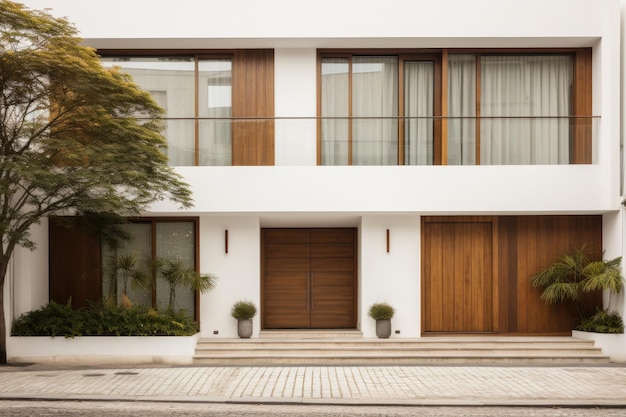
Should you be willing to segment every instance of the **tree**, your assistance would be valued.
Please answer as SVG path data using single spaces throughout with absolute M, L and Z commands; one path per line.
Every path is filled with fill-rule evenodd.
M 185 208 L 192 206 L 191 192 L 180 176 L 168 166 L 163 149 L 166 143 L 160 131 L 162 111 L 147 93 L 134 84 L 130 76 L 115 69 L 103 69 L 95 50 L 82 46 L 76 30 L 67 20 L 50 16 L 47 12 L 27 9 L 22 5 L 5 0 L 0 1 L 0 228 L 0 363 L 6 363 L 6 333 L 4 311 L 3 289 L 9 261 L 16 247 L 35 248 L 28 231 L 44 217 L 61 214 L 82 215 L 98 220 L 138 215 L 153 202 L 167 198 Z

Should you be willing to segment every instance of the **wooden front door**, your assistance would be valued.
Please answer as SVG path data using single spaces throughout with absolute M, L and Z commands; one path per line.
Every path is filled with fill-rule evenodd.
M 356 229 L 262 229 L 262 326 L 267 329 L 290 328 L 356 328 Z
M 424 332 L 448 332 L 473 333 L 492 332 L 494 319 L 493 311 L 492 248 L 492 222 L 437 222 L 423 222 L 422 258 L 423 262 L 423 318 Z

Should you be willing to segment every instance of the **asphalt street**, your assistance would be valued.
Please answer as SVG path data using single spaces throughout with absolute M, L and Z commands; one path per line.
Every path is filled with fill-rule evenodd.
M 292 416 L 297 417 L 305 416 L 310 417 L 400 417 L 415 416 L 438 417 L 500 417 L 504 416 L 519 417 L 563 417 L 567 416 L 578 417 L 609 417 L 626 416 L 626 408 L 549 408 L 527 407 L 421 407 L 409 406 L 405 407 L 391 406 L 339 406 L 322 404 L 318 405 L 264 405 L 260 404 L 184 403 L 139 402 L 79 401 L 0 401 L 0 416 L 15 417 L 77 416 L 98 417 L 124 416 L 143 417 L 177 416 L 264 417 Z

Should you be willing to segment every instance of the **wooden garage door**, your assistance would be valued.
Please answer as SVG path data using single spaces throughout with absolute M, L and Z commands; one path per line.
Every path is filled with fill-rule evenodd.
M 423 224 L 423 295 L 423 316 L 424 332 L 445 332 L 476 333 L 493 331 L 493 303 L 492 256 L 492 222 L 429 222 Z
M 356 328 L 356 229 L 263 229 L 262 234 L 262 328 Z

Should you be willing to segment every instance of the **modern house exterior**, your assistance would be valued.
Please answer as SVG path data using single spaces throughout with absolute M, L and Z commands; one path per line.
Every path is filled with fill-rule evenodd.
M 396 308 L 391 338 L 417 338 L 432 335 L 568 335 L 573 322 L 565 307 L 544 305 L 529 279 L 565 251 L 586 246 L 598 257 L 612 258 L 624 255 L 622 136 L 623 3 L 618 0 L 436 1 L 289 2 L 284 0 L 220 2 L 29 0 L 23 3 L 67 18 L 77 26 L 85 44 L 97 49 L 105 65 L 119 65 L 167 111 L 164 126 L 170 162 L 193 189 L 195 204 L 191 210 L 180 210 L 165 200 L 127 226 L 137 238 L 118 251 L 146 258 L 175 256 L 186 259 L 200 271 L 220 277 L 215 291 L 181 296 L 179 306 L 191 309 L 200 321 L 200 338 L 236 338 L 236 326 L 229 307 L 242 298 L 258 304 L 253 338 L 268 329 L 358 329 L 366 337 L 375 337 L 375 324 L 366 312 L 374 302 L 387 302 Z M 56 226 L 55 219 L 47 219 L 31 232 L 38 249 L 16 251 L 5 292 L 9 320 L 53 300 L 80 303 L 107 295 L 106 259 L 114 254 L 102 244 Z M 157 284 L 155 293 L 135 292 L 135 301 L 160 305 L 166 294 Z M 610 305 L 625 314 L 623 294 Z

